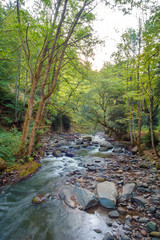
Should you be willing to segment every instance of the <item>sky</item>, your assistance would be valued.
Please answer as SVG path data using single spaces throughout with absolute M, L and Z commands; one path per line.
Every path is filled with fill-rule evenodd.
M 127 28 L 136 28 L 138 23 L 137 22 L 136 12 L 133 13 L 135 14 L 127 15 L 123 15 L 122 11 L 115 9 L 113 10 L 101 3 L 100 3 L 95 10 L 96 20 L 93 25 L 93 26 L 95 33 L 99 38 L 99 39 L 104 41 L 104 45 L 97 45 L 94 49 L 94 55 L 95 53 L 94 59 L 88 59 L 92 64 L 92 68 L 95 70 L 100 70 L 103 66 L 104 62 L 109 61 L 111 61 L 111 56 L 114 51 L 116 51 L 116 45 L 121 42 L 120 41 L 120 37 L 124 32 Z M 24 0 L 25 4 L 27 8 L 32 7 L 33 1 L 34 0 Z M 5 1 L 5 2 L 10 0 L 0 0 L 1 2 Z
M 93 69 L 95 69 L 100 70 L 100 69 L 106 61 L 111 61 L 111 56 L 114 51 L 116 51 L 116 46 L 119 42 L 120 44 L 121 36 L 127 28 L 131 28 L 131 27 L 136 29 L 138 24 L 138 21 L 135 13 L 131 15 L 123 15 L 122 11 L 118 10 L 113 10 L 106 6 L 102 4 L 100 4 L 97 8 L 95 14 L 96 12 L 97 19 L 94 24 L 94 28 L 99 38 L 105 42 L 103 46 L 97 46 L 94 51 L 95 55 L 94 60 L 91 60 L 93 65 Z

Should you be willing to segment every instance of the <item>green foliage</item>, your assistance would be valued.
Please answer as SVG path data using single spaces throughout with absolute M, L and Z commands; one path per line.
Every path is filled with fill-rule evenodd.
M 24 107 L 22 101 L 18 101 L 18 106 L 17 108 L 16 103 L 15 94 L 14 94 L 8 90 L 4 90 L 3 88 L 0 88 L 0 106 L 1 104 L 0 111 L 0 118 L 1 124 L 3 124 L 5 126 L 12 126 L 14 122 L 16 124 L 22 122 L 22 115 L 21 115 L 24 110 Z M 17 122 L 15 116 L 15 110 L 20 117 Z
M 15 155 L 17 152 L 18 148 L 17 148 L 19 144 L 20 140 L 21 132 L 18 132 L 17 129 L 13 129 L 9 132 L 1 128 L 0 131 L 0 158 L 4 159 L 8 165 L 12 164 L 14 163 L 16 159 L 15 160 Z
M 142 139 L 142 142 L 145 143 L 146 147 L 151 148 L 152 147 L 151 138 L 151 134 L 149 131 L 147 134 L 146 133 Z M 154 133 L 154 142 L 155 146 L 157 146 L 159 142 L 159 140 L 155 132 Z

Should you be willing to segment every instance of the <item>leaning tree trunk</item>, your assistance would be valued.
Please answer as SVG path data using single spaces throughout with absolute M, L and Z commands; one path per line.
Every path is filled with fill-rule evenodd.
M 26 113 L 25 118 L 23 129 L 23 131 L 20 144 L 19 147 L 17 155 L 19 157 L 23 156 L 25 151 L 26 151 L 26 146 L 27 140 L 29 129 L 30 121 L 32 116 L 34 101 L 34 97 L 36 89 L 37 83 L 36 84 L 36 79 L 33 79 L 33 82 L 29 98 L 28 103 L 28 108 Z

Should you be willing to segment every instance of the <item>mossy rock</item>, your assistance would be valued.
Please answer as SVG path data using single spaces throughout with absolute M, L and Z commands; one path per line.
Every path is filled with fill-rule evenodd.
M 156 169 L 159 170 L 160 170 L 160 161 L 158 162 L 156 162 Z
M 97 178 L 96 181 L 98 182 L 102 182 L 106 181 L 106 179 L 102 177 L 103 178 Z
M 7 166 L 5 161 L 1 158 L 0 159 L 0 171 L 3 171 Z
M 40 203 L 45 202 L 46 198 L 45 194 L 39 194 L 37 195 L 33 198 L 32 203 L 37 204 L 42 204 Z
M 22 178 L 26 177 L 27 176 L 36 172 L 39 167 L 40 169 L 41 164 L 40 166 L 40 163 L 34 162 L 29 162 L 31 163 L 26 163 L 26 164 L 20 167 L 20 172 L 19 177 Z
M 139 167 L 145 169 L 149 169 L 151 167 L 146 163 L 141 163 Z
M 155 237 L 156 237 L 160 238 L 160 232 L 156 232 L 154 231 L 150 233 L 150 236 Z

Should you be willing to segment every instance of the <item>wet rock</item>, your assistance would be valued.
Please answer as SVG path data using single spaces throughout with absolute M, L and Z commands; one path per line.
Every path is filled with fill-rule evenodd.
M 150 206 L 149 209 L 149 213 L 153 214 L 154 213 L 156 212 L 156 208 L 154 206 Z
M 159 170 L 160 170 L 160 161 L 158 162 L 156 162 L 156 169 Z
M 61 152 L 61 151 L 56 150 L 58 151 L 53 151 L 52 155 L 56 157 L 62 157 L 63 155 Z
M 151 200 L 151 202 L 155 205 L 159 205 L 160 201 L 160 194 L 152 196 L 150 200 Z
M 106 147 L 100 147 L 99 150 L 100 152 L 107 151 L 108 151 L 108 148 Z
M 75 187 L 73 190 L 73 192 L 77 200 L 82 207 L 84 211 L 85 210 L 86 210 L 92 207 L 97 205 L 98 204 L 98 200 L 96 196 L 93 193 L 86 189 L 78 188 L 80 187 Z
M 99 229 L 95 229 L 93 230 L 97 233 L 101 233 L 103 232 Z
M 149 236 L 156 237 L 160 238 L 160 232 L 153 231 L 155 232 L 151 232 L 150 234 L 151 235 Z
M 73 148 L 76 149 L 80 149 L 80 146 L 78 145 L 74 145 Z
M 105 182 L 97 184 L 97 188 L 98 198 L 100 202 L 101 205 L 106 208 L 115 208 L 116 206 L 118 194 L 115 184 L 113 182 L 105 181 Z
M 60 199 L 64 201 L 66 205 L 70 207 L 71 208 L 76 208 L 78 204 L 76 202 L 75 196 L 73 194 L 73 188 L 69 186 L 65 188 L 59 193 L 59 195 Z
M 107 222 L 109 223 L 105 223 L 110 227 L 112 227 L 112 223 L 111 222 Z
M 141 230 L 140 232 L 142 236 L 146 237 L 147 236 L 147 232 L 145 230 Z
M 142 163 L 138 166 L 141 168 L 148 169 L 150 167 L 148 163 Z
M 84 148 L 88 147 L 88 143 L 85 143 L 81 146 Z
M 145 206 L 143 205 L 148 204 L 148 201 L 142 197 L 140 196 L 135 196 L 133 197 L 132 197 L 131 201 L 132 199 L 132 202 L 139 204 L 137 205 Z
M 119 214 L 115 209 L 114 211 L 110 211 L 109 213 L 109 217 L 112 218 L 119 218 Z
M 146 228 L 149 233 L 154 232 L 157 230 L 157 224 L 155 222 L 151 221 L 147 223 Z
M 142 217 L 144 218 L 140 218 L 138 221 L 141 223 L 146 223 L 150 220 L 148 218 Z
M 128 211 L 125 209 L 121 207 L 118 207 L 118 212 L 122 215 L 126 215 Z
M 46 201 L 46 199 L 50 196 L 46 194 L 38 194 L 33 198 L 32 203 L 37 204 L 41 204 L 41 203 Z
M 95 180 L 98 182 L 104 182 L 106 179 L 102 177 L 98 178 Z
M 91 142 L 92 141 L 92 137 L 88 136 L 84 137 L 82 141 L 85 142 Z
M 104 148 L 102 147 L 107 148 L 107 150 L 114 148 L 113 147 L 113 146 L 110 142 L 106 142 L 102 144 L 100 144 L 100 147 Z
M 0 159 L 0 171 L 3 171 L 7 166 L 5 161 L 1 158 Z
M 134 183 L 127 183 L 129 184 L 125 184 L 123 187 L 123 191 L 121 196 L 120 197 L 120 201 L 128 200 L 131 196 L 134 190 L 135 190 L 136 184 Z
M 76 186 L 76 187 L 69 186 L 65 188 L 64 188 L 59 195 L 60 197 L 66 204 L 67 205 L 72 208 L 75 208 L 81 205 L 83 210 L 87 210 L 89 208 L 97 205 L 98 204 L 98 200 L 97 197 L 93 193 L 86 189 L 82 188 Z
M 65 156 L 66 155 L 68 157 L 73 158 L 75 155 L 72 153 L 66 152 Z
M 103 240 L 114 240 L 115 239 L 113 235 L 109 232 L 108 232 L 104 235 Z
M 129 238 L 128 236 L 124 234 L 122 235 L 121 236 L 121 240 L 130 240 L 130 236 Z

